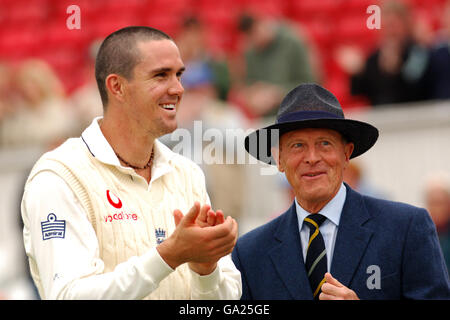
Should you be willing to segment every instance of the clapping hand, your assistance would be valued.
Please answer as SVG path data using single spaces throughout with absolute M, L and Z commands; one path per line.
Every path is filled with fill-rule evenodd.
M 188 263 L 190 268 L 195 272 L 201 275 L 209 274 L 215 270 L 218 260 L 232 251 L 237 239 L 237 222 L 229 216 L 225 219 L 222 211 L 213 212 L 208 204 L 201 207 L 198 201 L 194 205 L 185 216 L 180 210 L 174 210 L 174 217 L 176 228 L 170 237 L 158 246 L 157 249 L 163 259 L 174 269 L 183 263 Z

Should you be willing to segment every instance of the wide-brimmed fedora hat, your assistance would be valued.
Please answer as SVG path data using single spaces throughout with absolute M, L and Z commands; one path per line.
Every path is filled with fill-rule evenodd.
M 283 134 L 294 130 L 306 128 L 323 128 L 335 130 L 342 134 L 347 141 L 354 143 L 354 149 L 350 158 L 354 158 L 362 154 L 371 148 L 375 143 L 379 134 L 378 129 L 367 123 L 355 120 L 345 118 L 342 108 L 338 100 L 331 92 L 316 84 L 310 83 L 299 85 L 288 93 L 281 103 L 276 118 L 276 123 L 253 132 L 245 138 L 245 149 L 254 157 L 263 162 L 274 165 L 276 164 L 271 154 L 271 147 L 275 146 L 279 143 L 279 139 Z

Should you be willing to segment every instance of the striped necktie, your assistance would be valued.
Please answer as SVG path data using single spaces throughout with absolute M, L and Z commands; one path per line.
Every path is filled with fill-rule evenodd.
M 323 238 L 319 230 L 319 226 L 325 221 L 326 217 L 317 213 L 308 216 L 303 220 L 310 229 L 310 235 L 307 249 L 305 265 L 313 294 L 314 299 L 318 299 L 322 285 L 325 281 L 324 275 L 327 271 L 327 261 L 325 245 Z

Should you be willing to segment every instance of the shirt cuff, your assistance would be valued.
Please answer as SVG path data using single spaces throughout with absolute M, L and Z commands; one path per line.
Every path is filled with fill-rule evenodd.
M 221 272 L 218 264 L 213 272 L 207 275 L 200 275 L 193 271 L 189 267 L 192 277 L 192 287 L 197 294 L 207 294 L 217 290 L 220 284 Z
M 143 267 L 147 274 L 151 274 L 154 282 L 158 283 L 168 276 L 171 272 L 176 271 L 170 267 L 162 258 L 156 248 L 156 246 L 140 257 L 142 262 Z

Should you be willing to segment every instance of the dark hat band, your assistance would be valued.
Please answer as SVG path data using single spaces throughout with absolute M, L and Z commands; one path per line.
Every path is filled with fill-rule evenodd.
M 344 117 L 336 114 L 324 111 L 295 111 L 297 112 L 292 112 L 285 114 L 281 116 L 277 119 L 277 123 L 281 123 L 295 121 L 305 120 L 330 118 L 343 119 Z

